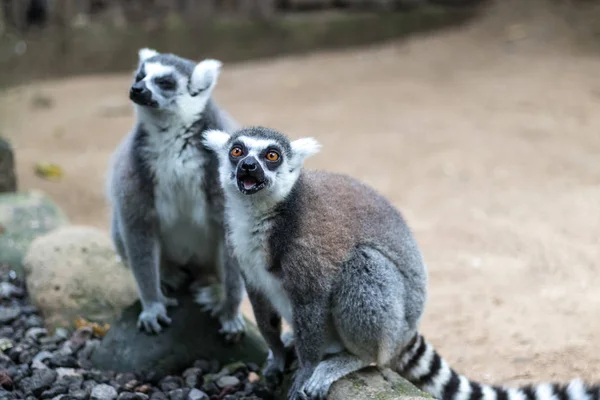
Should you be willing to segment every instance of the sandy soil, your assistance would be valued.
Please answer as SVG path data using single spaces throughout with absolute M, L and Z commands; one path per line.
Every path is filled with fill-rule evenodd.
M 314 134 L 325 146 L 322 153 L 309 161 L 309 166 L 352 174 L 379 189 L 403 211 L 421 244 L 430 272 L 430 298 L 421 329 L 455 367 L 471 377 L 489 382 L 520 383 L 554 379 L 562 381 L 578 376 L 591 380 L 600 376 L 600 300 L 598 263 L 600 259 L 600 57 L 577 53 L 567 46 L 539 40 L 545 30 L 526 26 L 524 31 L 491 22 L 484 29 L 481 24 L 368 49 L 327 53 L 225 66 L 215 98 L 243 123 L 273 126 L 295 137 Z M 108 228 L 108 213 L 102 193 L 108 155 L 131 126 L 133 115 L 126 99 L 130 74 L 53 81 L 9 92 L 2 97 L 3 130 L 16 144 L 21 189 L 42 188 L 65 208 L 73 222 Z M 58 162 L 66 172 L 61 182 L 47 182 L 33 175 L 34 162 Z M 32 108 L 32 98 L 41 94 L 54 100 L 51 109 Z

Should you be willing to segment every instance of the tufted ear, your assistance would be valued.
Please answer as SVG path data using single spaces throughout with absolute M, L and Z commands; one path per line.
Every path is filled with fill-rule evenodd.
M 312 156 L 316 154 L 320 151 L 321 147 L 320 143 L 314 138 L 309 137 L 295 140 L 291 144 L 294 162 L 301 166 L 305 159 Z
M 146 60 L 159 54 L 156 50 L 151 49 L 147 48 L 143 48 L 138 51 L 139 63 L 140 64 L 146 61 Z
M 196 65 L 190 79 L 188 90 L 193 97 L 203 92 L 209 95 L 216 85 L 218 76 L 219 76 L 222 65 L 220 61 L 212 59 L 206 59 Z
M 224 147 L 228 140 L 229 140 L 230 136 L 229 134 L 223 131 L 212 129 L 214 130 L 206 130 L 203 134 L 203 138 L 202 143 L 203 141 L 204 146 L 216 153 L 220 152 Z

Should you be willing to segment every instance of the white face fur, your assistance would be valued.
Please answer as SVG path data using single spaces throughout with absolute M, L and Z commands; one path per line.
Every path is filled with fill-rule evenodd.
M 177 68 L 174 64 L 184 65 L 185 60 L 176 58 L 170 55 L 161 54 L 153 50 L 145 48 L 139 51 L 139 65 L 130 92 L 130 97 L 138 110 L 150 115 L 159 114 L 164 119 L 166 113 L 177 117 L 185 123 L 194 122 L 198 115 L 204 108 L 211 96 L 221 69 L 222 63 L 217 60 L 208 59 L 198 63 L 190 74 L 183 73 L 182 68 Z
M 303 138 L 291 142 L 283 135 L 276 136 L 267 134 L 263 137 L 259 135 L 245 136 L 243 129 L 233 136 L 225 132 L 216 130 L 205 131 L 203 144 L 217 154 L 219 161 L 219 172 L 221 185 L 227 195 L 239 198 L 247 198 L 261 203 L 267 206 L 274 205 L 285 199 L 293 187 L 299 176 L 305 159 L 317 153 L 321 149 L 319 144 L 314 138 Z

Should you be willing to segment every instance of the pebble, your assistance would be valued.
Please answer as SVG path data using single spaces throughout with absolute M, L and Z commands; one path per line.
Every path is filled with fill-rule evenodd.
M 34 370 L 31 377 L 23 378 L 19 383 L 20 388 L 27 393 L 31 393 L 35 396 L 39 396 L 53 384 L 57 377 L 56 371 L 48 369 L 41 369 L 37 370 Z
M 8 282 L 1 282 L 0 285 L 0 297 L 4 299 L 9 299 L 12 297 L 22 297 L 24 294 L 24 290 Z
M 208 400 L 209 396 L 205 393 L 198 389 L 194 388 L 193 389 L 192 388 L 188 394 L 187 399 L 188 400 Z
M 99 384 L 92 389 L 90 396 L 90 400 L 115 400 L 118 394 L 115 388 L 107 384 Z
M 145 394 L 141 393 L 122 392 L 119 396 L 117 400 L 148 400 L 149 396 Z
M 48 332 L 45 328 L 37 327 L 33 327 L 31 328 L 30 328 L 26 331 L 25 336 L 26 338 L 37 342 L 42 336 L 46 336 Z
M 221 388 L 225 388 L 234 387 L 240 384 L 240 380 L 234 376 L 221 376 L 216 382 L 217 386 Z
M 9 323 L 16 319 L 21 313 L 20 309 L 16 307 L 2 307 L 4 306 L 0 307 L 0 324 L 4 324 Z
M 187 389 L 177 389 L 169 391 L 169 400 L 186 400 L 190 390 L 190 389 L 185 388 Z

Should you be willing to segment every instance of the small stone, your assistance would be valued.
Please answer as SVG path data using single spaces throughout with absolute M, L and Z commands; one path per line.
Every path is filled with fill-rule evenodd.
M 145 394 L 141 393 L 124 392 L 119 395 L 118 400 L 148 400 L 149 396 Z
M 91 400 L 115 400 L 117 397 L 117 390 L 113 387 L 107 384 L 99 384 L 92 389 L 90 397 Z
M 252 383 L 257 382 L 261 379 L 260 378 L 258 374 L 254 372 L 250 372 L 248 375 L 248 381 Z
M 185 377 L 185 385 L 190 388 L 196 388 L 199 384 L 200 380 L 198 375 L 187 375 L 189 376 Z
M 70 390 L 69 393 L 69 398 L 72 400 L 88 400 L 89 398 L 89 392 L 86 390 L 78 389 L 76 390 Z
M 169 400 L 167 396 L 164 393 L 160 392 L 155 392 L 150 396 L 150 400 Z
M 14 343 L 9 339 L 5 337 L 1 337 L 3 338 L 0 338 L 0 351 L 6 351 L 14 347 Z
M 237 378 L 233 376 L 224 376 L 219 378 L 216 382 L 217 386 L 221 388 L 235 387 L 236 386 L 240 384 L 240 380 Z
M 29 315 L 37 313 L 37 308 L 33 305 L 26 305 L 25 307 L 24 305 L 21 309 L 22 314 L 27 315 Z
M 172 400 L 186 400 L 188 393 L 189 395 L 190 389 L 174 389 L 176 390 L 171 390 L 169 393 L 169 399 Z
M 29 364 L 32 362 L 35 355 L 35 350 L 29 349 L 31 350 L 28 350 L 24 351 L 20 354 L 18 359 L 20 364 Z
M 49 361 L 50 366 L 54 367 L 75 368 L 79 366 L 77 360 L 74 356 L 67 354 L 61 354 L 59 353 L 52 356 Z
M 166 393 L 171 391 L 182 387 L 183 385 L 183 381 L 181 377 L 169 376 L 167 376 L 160 381 L 158 386 L 159 386 L 162 391 Z
M 100 342 L 100 341 L 96 339 L 93 339 L 86 342 L 85 343 L 83 347 L 79 352 L 78 355 L 78 359 L 82 360 L 86 360 L 90 358 L 95 349 L 99 346 Z
M 209 383 L 204 383 L 202 387 L 202 390 L 209 394 L 216 394 L 220 391 L 216 384 L 213 382 L 207 382 Z
M 135 379 L 128 382 L 123 385 L 123 389 L 127 391 L 134 391 L 134 390 L 139 384 L 139 382 Z
M 43 326 L 44 322 L 39 315 L 29 315 L 26 320 L 25 322 L 27 327 L 30 328 L 35 327 L 39 327 Z
M 25 334 L 25 337 L 31 340 L 33 340 L 37 342 L 42 336 L 46 336 L 48 332 L 45 328 L 37 327 L 32 327 L 27 330 Z
M 39 397 L 43 391 L 47 389 L 53 384 L 57 377 L 57 372 L 49 369 L 40 369 L 38 370 L 34 370 L 31 377 L 23 378 L 19 383 L 19 385 L 23 391 L 27 392 Z
M 4 389 L 11 390 L 13 390 L 14 386 L 13 380 L 12 379 L 9 375 L 7 371 L 1 369 L 0 374 L 0 387 Z
M 135 381 L 137 378 L 135 374 L 133 373 L 120 373 L 115 376 L 115 379 L 119 385 L 123 386 L 127 384 L 128 382 Z
M 6 324 L 11 322 L 17 318 L 21 313 L 21 310 L 17 307 L 2 307 L 4 306 L 0 307 L 0 324 Z
M 225 400 L 238 400 L 237 396 L 233 395 L 227 395 L 222 399 Z
M 0 297 L 4 299 L 8 299 L 12 297 L 22 297 L 24 294 L 24 290 L 8 282 L 1 282 L 0 285 Z
M 68 387 L 63 385 L 55 385 L 50 388 L 42 393 L 41 396 L 42 399 L 50 399 L 55 397 L 59 395 L 66 394 L 68 391 Z
M 208 400 L 209 396 L 205 393 L 195 388 L 191 389 L 189 393 L 188 392 L 187 400 Z
M 92 338 L 93 334 L 93 329 L 87 326 L 85 326 L 76 330 L 73 334 L 70 340 L 74 348 L 81 348 L 86 342 Z
M 151 392 L 151 389 L 149 385 L 142 385 L 135 388 L 135 392 L 139 392 L 142 393 L 147 394 Z
M 56 383 L 58 385 L 62 385 L 68 387 L 69 390 L 76 390 L 81 388 L 83 381 L 83 376 L 82 376 L 78 374 L 75 374 L 71 375 L 67 375 L 59 376 Z
M 64 340 L 69 338 L 69 332 L 67 329 L 63 328 L 57 328 L 55 331 L 54 336 L 59 340 Z

